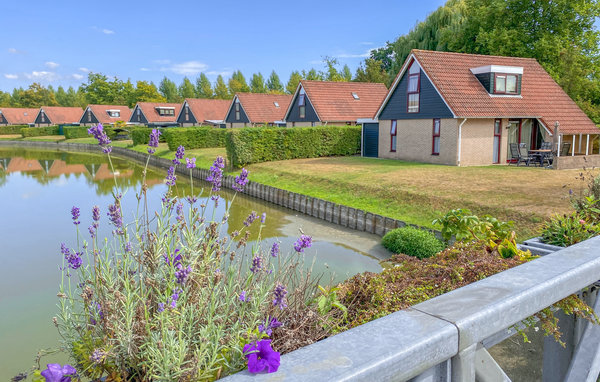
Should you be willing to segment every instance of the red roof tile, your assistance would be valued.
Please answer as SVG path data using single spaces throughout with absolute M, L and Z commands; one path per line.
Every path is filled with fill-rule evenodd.
M 186 101 L 189 106 L 190 110 L 196 119 L 198 123 L 206 121 L 220 121 L 224 120 L 227 114 L 231 101 L 227 100 L 213 99 L 186 99 Z
M 553 131 L 555 121 L 559 121 L 561 132 L 565 134 L 596 134 L 600 133 L 597 127 L 541 66 L 535 59 L 527 58 L 492 56 L 419 50 L 412 50 L 416 59 L 448 105 L 457 117 L 538 117 L 549 130 Z M 489 65 L 523 67 L 521 97 L 492 97 L 473 74 L 470 69 Z
M 82 113 L 82 109 L 79 107 L 56 107 L 42 106 L 40 110 L 43 110 L 51 124 L 55 125 L 62 124 L 75 124 L 79 123 Z
M 131 115 L 131 111 L 128 106 L 116 105 L 88 105 L 99 122 L 105 124 L 109 124 L 113 123 L 117 121 L 122 121 L 126 122 L 129 121 Z M 108 110 L 120 110 L 120 117 L 112 117 L 108 114 Z M 86 108 L 82 117 L 85 117 Z M 85 124 L 85 118 L 83 122 Z
M 385 85 L 381 83 L 344 82 L 314 81 L 302 80 L 301 84 L 304 89 L 309 100 L 316 112 L 321 122 L 354 121 L 360 118 L 372 118 L 384 99 L 387 93 L 387 89 Z M 356 93 L 359 99 L 355 99 L 352 93 Z
M 136 106 L 140 108 L 145 116 L 148 122 L 149 123 L 172 122 L 176 122 L 177 116 L 178 116 L 182 106 L 182 104 L 178 103 L 162 103 L 142 102 L 138 102 Z M 158 107 L 170 107 L 174 108 L 174 116 L 161 116 L 156 109 Z
M 292 98 L 291 95 L 270 94 L 258 93 L 236 93 L 242 107 L 251 123 L 272 123 L 276 121 L 282 121 L 285 115 Z M 230 101 L 230 107 L 234 104 Z M 275 106 L 276 102 L 279 106 Z
M 21 125 L 30 124 L 34 123 L 37 115 L 39 111 L 39 108 L 0 108 L 0 111 L 4 116 L 9 125 Z

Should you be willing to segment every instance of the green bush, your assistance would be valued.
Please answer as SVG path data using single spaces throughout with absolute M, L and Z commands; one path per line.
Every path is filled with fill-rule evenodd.
M 225 147 L 227 130 L 225 129 L 210 127 L 189 127 L 185 128 L 169 128 L 162 131 L 165 139 L 169 146 L 169 150 L 174 151 L 182 144 L 187 149 L 207 148 L 220 147 Z
M 393 230 L 387 233 L 382 239 L 382 245 L 393 253 L 400 254 L 404 254 L 416 257 L 420 259 L 430 257 L 443 250 L 444 246 L 431 232 L 411 227 L 406 227 Z
M 137 127 L 139 128 L 134 128 L 130 130 L 130 136 L 133 141 L 133 145 L 147 145 L 149 142 L 149 136 L 153 129 L 146 127 Z M 159 142 L 166 142 L 164 135 L 166 129 L 162 128 L 158 128 L 161 133 L 159 138 Z
M 8 135 L 21 134 L 21 129 L 26 127 L 27 129 L 28 125 L 8 125 L 6 126 L 0 126 L 0 135 Z
M 64 134 L 66 139 L 85 138 L 89 137 L 87 130 L 88 130 L 88 127 L 84 126 L 65 126 L 63 129 Z
M 25 128 L 21 128 L 21 135 L 24 137 L 49 136 L 47 135 L 59 135 L 59 126 L 47 126 L 45 127 L 37 127 Z
M 555 216 L 549 221 L 545 223 L 542 229 L 541 240 L 545 243 L 565 247 L 572 245 L 596 236 L 600 234 L 600 226 L 586 221 L 577 213 L 570 214 L 572 215 Z

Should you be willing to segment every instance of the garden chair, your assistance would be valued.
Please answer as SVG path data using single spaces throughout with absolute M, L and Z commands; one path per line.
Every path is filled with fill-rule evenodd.
M 569 154 L 570 149 L 571 145 L 571 142 L 563 142 L 561 146 L 560 152 L 560 156 L 568 156 Z
M 547 163 L 548 168 L 553 162 L 554 154 L 555 153 L 551 152 L 550 153 L 546 153 L 542 156 L 543 160 L 540 162 L 544 162 L 540 165 L 543 166 Z M 540 149 L 545 150 L 552 150 L 552 142 L 547 142 L 545 141 L 541 143 Z
M 527 166 L 529 166 L 531 161 L 536 159 L 536 156 L 529 154 L 528 150 L 525 143 L 520 143 L 518 146 L 518 156 L 517 165 L 518 167 L 521 162 L 525 162 Z

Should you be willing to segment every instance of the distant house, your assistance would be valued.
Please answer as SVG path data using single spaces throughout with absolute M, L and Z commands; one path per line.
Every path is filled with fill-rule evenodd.
M 129 121 L 130 124 L 138 124 L 147 125 L 152 127 L 157 126 L 161 126 L 165 127 L 170 126 L 177 126 L 177 116 L 179 115 L 182 105 L 178 103 L 162 103 L 142 102 L 138 102 L 132 112 Z
M 106 124 L 112 124 L 118 121 L 128 122 L 131 116 L 131 111 L 128 106 L 114 105 L 88 105 L 81 116 L 79 123 L 82 125 L 95 125 L 99 123 Z
M 379 83 L 313 81 L 302 80 L 299 84 L 285 115 L 286 126 L 311 126 L 331 124 L 342 125 L 354 125 L 358 119 L 372 118 L 381 104 L 387 93 L 386 85 Z
M 291 95 L 270 94 L 258 93 L 237 93 L 230 103 L 225 119 L 227 127 L 239 127 L 263 125 L 278 125 L 283 124 L 283 119 L 291 99 Z
M 363 140 L 363 151 L 370 148 L 373 156 L 452 165 L 484 165 L 509 162 L 514 159 L 510 150 L 510 144 L 523 144 L 528 149 L 539 149 L 543 141 L 552 142 L 555 149 L 563 142 L 570 142 L 571 151 L 569 155 L 590 153 L 600 131 L 586 115 L 541 66 L 534 58 L 503 57 L 418 50 L 413 50 L 406 60 L 377 113 L 378 125 L 363 129 L 363 137 L 375 137 L 369 141 Z M 557 121 L 560 128 L 555 130 Z
M 200 126 L 207 125 L 214 126 L 222 124 L 228 111 L 231 101 L 227 100 L 213 99 L 186 99 L 183 104 L 177 120 L 180 126 Z
M 39 108 L 0 108 L 0 125 L 33 125 L 36 117 L 39 111 Z
M 78 125 L 83 110 L 79 107 L 54 107 L 43 106 L 39 109 L 34 122 L 36 126 L 51 125 L 71 124 Z

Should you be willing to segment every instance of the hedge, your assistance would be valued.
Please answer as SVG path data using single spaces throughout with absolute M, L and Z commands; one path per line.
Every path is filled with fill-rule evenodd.
M 264 128 L 247 128 L 231 129 L 227 135 L 226 143 L 227 155 L 231 164 L 236 167 L 248 164 L 269 161 L 316 157 L 353 155 L 360 152 L 361 126 L 320 126 L 318 127 Z
M 63 129 L 64 134 L 66 139 L 83 138 L 91 137 L 88 133 L 89 126 L 65 126 Z M 103 129 L 111 140 L 114 140 L 117 134 L 114 128 L 105 126 L 103 126 Z
M 27 129 L 28 125 L 8 125 L 6 126 L 0 126 L 0 135 L 10 135 L 21 134 L 21 129 L 26 127 Z
M 45 127 L 37 127 L 25 128 L 21 128 L 21 135 L 24 137 L 49 136 L 47 135 L 59 135 L 59 126 L 49 126 Z
M 226 139 L 228 132 L 226 129 L 211 127 L 189 127 L 185 128 L 170 128 L 163 130 L 163 132 L 165 139 L 168 144 L 169 150 L 174 151 L 181 145 L 188 149 L 220 147 L 225 147 Z

